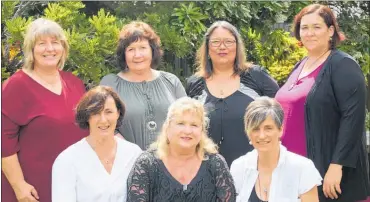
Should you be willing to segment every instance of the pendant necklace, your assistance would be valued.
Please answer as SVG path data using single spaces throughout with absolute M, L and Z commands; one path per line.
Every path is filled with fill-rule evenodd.
M 294 82 L 290 85 L 288 89 L 289 91 L 293 89 L 297 84 L 300 80 L 310 74 L 307 74 L 303 76 L 301 76 L 303 70 L 306 66 L 307 62 L 309 58 L 310 57 L 308 57 L 300 71 L 295 81 L 296 82 Z M 318 62 L 320 58 L 330 51 L 330 49 L 328 50 L 321 55 L 315 60 L 314 61 L 314 62 L 309 65 L 307 69 L 311 69 L 313 66 L 314 65 Z
M 268 193 L 268 189 L 266 187 L 262 187 L 262 189 L 261 188 L 260 177 L 260 175 L 258 175 L 258 183 L 259 187 L 260 195 L 262 199 L 264 198 L 262 194 L 261 195 L 261 190 L 263 191 L 263 192 L 266 197 L 267 200 Z M 265 201 L 260 199 L 260 202 L 264 202 Z
M 328 50 L 321 55 L 316 59 L 315 58 L 314 62 L 309 65 L 306 69 L 309 70 L 320 60 L 320 57 L 321 59 L 323 55 L 324 56 L 328 51 L 329 53 L 330 49 Z M 303 67 L 300 74 L 301 74 L 303 70 L 304 69 L 305 69 L 307 62 L 310 58 L 308 57 L 304 65 L 303 66 Z M 299 77 L 302 78 L 304 77 L 300 77 L 300 75 L 299 75 L 298 79 Z M 309 74 L 305 75 L 306 76 Z

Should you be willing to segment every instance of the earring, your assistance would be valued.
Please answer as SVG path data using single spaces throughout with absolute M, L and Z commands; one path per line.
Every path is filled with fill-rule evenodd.
M 249 144 L 252 145 L 252 141 L 249 141 Z
M 207 59 L 210 59 L 209 53 L 207 56 Z
M 303 47 L 303 45 L 302 41 L 298 41 L 297 44 L 299 47 Z

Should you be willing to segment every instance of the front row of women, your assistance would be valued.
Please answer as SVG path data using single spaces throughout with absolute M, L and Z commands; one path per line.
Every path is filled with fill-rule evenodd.
M 289 152 L 280 143 L 284 114 L 282 108 L 274 99 L 265 97 L 258 98 L 250 104 L 245 115 L 245 129 L 255 150 L 239 158 L 232 163 L 230 171 L 224 159 L 217 151 L 217 146 L 207 135 L 208 120 L 202 102 L 186 97 L 178 99 L 170 107 L 160 135 L 147 151 L 143 152 L 138 146 L 123 139 L 116 137 L 114 133 L 125 113 L 125 106 L 114 91 L 110 87 L 98 86 L 86 93 L 77 105 L 76 114 L 76 121 L 81 129 L 89 129 L 89 135 L 78 142 L 69 147 L 58 156 L 53 166 L 52 175 L 52 196 L 53 202 L 78 201 L 136 201 L 140 202 L 181 201 L 207 202 L 216 201 L 246 201 L 250 202 L 271 201 L 292 201 L 313 202 L 318 201 L 317 185 L 321 185 L 322 178 L 312 162 L 304 157 Z

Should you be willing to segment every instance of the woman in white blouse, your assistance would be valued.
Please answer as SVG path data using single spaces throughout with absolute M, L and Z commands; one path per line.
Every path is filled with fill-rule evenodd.
M 283 109 L 277 101 L 271 98 L 265 97 L 260 97 L 251 103 L 248 107 L 244 117 L 245 129 L 250 140 L 250 144 L 254 145 L 254 150 L 239 158 L 234 161 L 231 166 L 231 173 L 234 179 L 237 194 L 237 202 L 300 202 L 319 202 L 317 188 L 321 184 L 322 178 L 317 170 L 311 160 L 288 151 L 280 143 L 280 139 L 282 135 L 282 124 L 284 116 Z
M 79 127 L 90 130 L 89 136 L 70 146 L 59 155 L 54 163 L 52 171 L 52 202 L 119 202 L 126 201 L 127 179 L 129 173 L 136 159 L 141 154 L 141 149 L 136 145 L 121 138 L 115 137 L 114 132 L 121 122 L 125 112 L 125 106 L 114 91 L 110 87 L 98 86 L 86 93 L 77 105 L 76 114 L 76 120 Z

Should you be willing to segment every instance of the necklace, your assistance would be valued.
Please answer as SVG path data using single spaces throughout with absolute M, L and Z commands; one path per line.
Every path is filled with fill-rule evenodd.
M 49 82 L 40 76 L 37 72 L 33 70 L 34 71 L 29 71 L 30 76 L 37 82 L 46 88 L 55 93 L 60 94 L 59 89 L 61 85 L 60 79 L 61 80 L 59 72 L 55 75 L 54 74 L 55 80 L 51 82 Z
M 310 70 L 322 57 L 323 56 L 330 51 L 330 49 L 328 50 L 322 54 L 317 58 L 315 59 L 313 63 L 311 63 L 307 68 L 306 66 L 307 62 L 310 58 L 308 57 L 304 65 L 303 66 L 302 71 L 301 69 L 301 74 L 303 69 Z M 302 78 L 300 75 L 298 76 L 301 78 Z
M 261 193 L 261 190 L 263 191 L 263 192 L 266 197 L 267 200 L 268 194 L 268 189 L 266 187 L 262 187 L 262 189 L 261 188 L 260 177 L 260 175 L 258 175 L 258 182 L 260 195 L 259 193 L 260 197 L 261 195 L 262 200 L 261 200 L 262 202 L 264 197 Z
M 108 164 L 110 164 L 110 160 L 109 159 L 105 159 L 104 161 L 103 159 L 103 163 Z
M 197 157 L 195 154 L 193 158 L 192 156 L 191 159 L 186 160 L 180 163 L 177 162 L 177 163 L 172 160 L 172 163 L 170 158 L 175 158 L 173 157 L 167 158 L 166 160 L 162 161 L 167 170 L 171 173 L 170 174 L 174 176 L 176 180 L 177 180 L 182 184 L 187 186 L 182 187 L 184 191 L 188 188 L 187 185 L 190 184 L 191 180 L 196 176 L 199 171 L 200 167 L 202 163 Z
M 41 82 L 47 85 L 52 86 L 56 83 L 54 82 L 49 82 L 43 78 L 36 72 L 34 70 L 30 72 L 31 74 L 34 78 L 39 78 L 37 79 L 41 80 Z M 55 76 L 56 79 L 59 79 L 60 77 L 59 72 L 57 72 L 57 74 Z
M 96 143 L 92 143 L 90 139 L 86 139 L 92 149 L 93 149 L 101 163 L 105 165 L 112 165 L 114 162 L 116 156 L 117 144 L 116 140 L 114 140 L 114 144 L 111 151 L 106 154 L 107 155 L 102 155 L 97 152 L 97 147 Z
M 303 69 L 305 69 L 307 62 L 309 59 L 309 57 L 308 57 L 300 71 L 295 81 L 290 85 L 288 89 L 289 91 L 293 89 L 297 84 L 299 80 L 308 75 L 309 74 L 305 74 L 302 76 Z M 315 60 L 314 61 L 314 62 L 309 65 L 306 69 L 310 70 L 322 57 L 323 56 L 330 51 L 331 51 L 330 49 L 328 50 L 322 54 Z
M 100 159 L 102 163 L 106 165 L 110 165 L 113 164 L 115 158 L 115 154 L 113 151 L 110 155 L 109 153 L 109 156 L 104 158 L 100 156 L 97 154 L 99 159 Z M 115 151 L 115 150 L 116 149 L 112 150 Z

